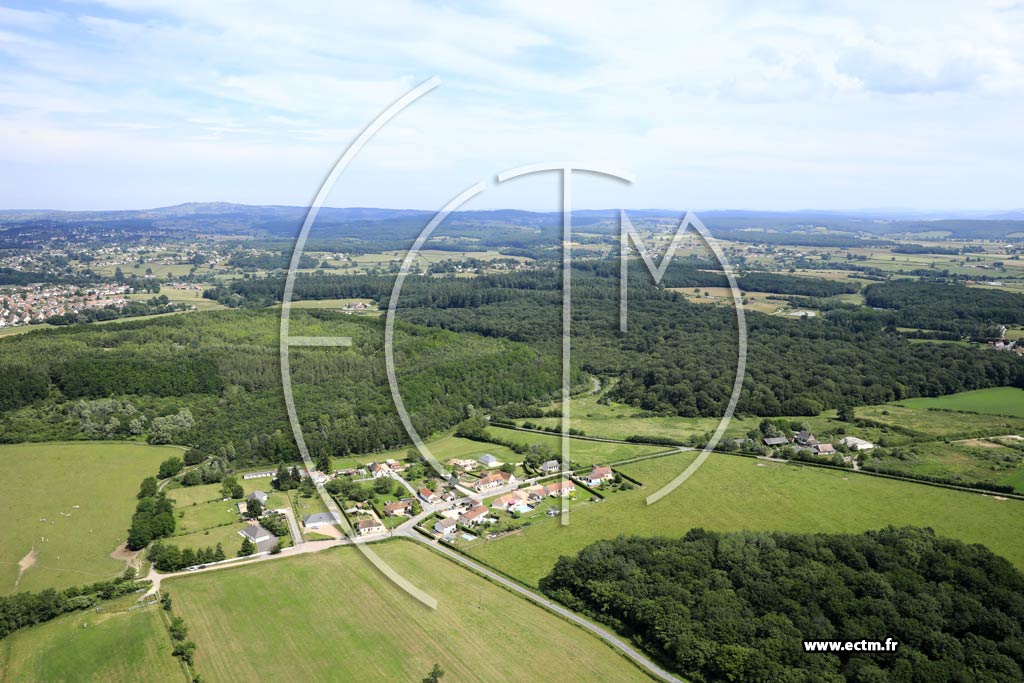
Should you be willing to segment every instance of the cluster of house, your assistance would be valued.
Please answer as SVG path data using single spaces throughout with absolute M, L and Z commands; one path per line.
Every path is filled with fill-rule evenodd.
M 397 473 L 405 470 L 407 466 L 403 463 L 393 459 L 388 459 L 383 462 L 373 462 L 369 464 L 365 470 L 356 470 L 355 473 L 368 471 L 374 479 L 391 476 L 392 473 Z M 341 472 L 344 474 L 349 470 Z
M 124 285 L 105 285 L 90 289 L 64 285 L 37 285 L 27 287 L 15 288 L 13 294 L 0 296 L 0 327 L 6 327 L 40 323 L 51 317 L 68 313 L 77 313 L 86 309 L 103 308 L 110 306 L 123 307 L 127 302 L 126 295 L 132 292 L 132 288 Z
M 811 452 L 820 455 L 832 455 L 836 453 L 835 446 L 829 442 L 819 442 L 811 432 L 804 430 L 799 432 L 793 437 L 792 442 L 787 436 L 767 437 L 763 438 L 764 445 L 771 448 L 780 447 L 793 443 L 799 450 Z M 852 436 L 845 436 L 838 442 L 852 450 L 869 450 L 874 448 L 874 443 Z M 741 445 L 744 440 L 740 439 L 736 441 Z

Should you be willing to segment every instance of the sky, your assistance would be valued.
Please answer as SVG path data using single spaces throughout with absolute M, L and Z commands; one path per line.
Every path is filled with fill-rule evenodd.
M 558 179 L 548 174 L 495 185 L 495 173 L 536 162 L 620 168 L 636 178 L 630 185 L 584 176 L 572 183 L 575 208 L 765 209 L 1009 209 L 1024 206 L 1024 2 L 629 2 L 512 0 L 483 3 L 423 2 L 308 3 L 268 0 L 255 3 L 197 0 L 0 3 L 0 208 L 114 209 L 164 206 L 194 201 L 308 205 L 330 168 L 362 128 L 405 92 L 436 75 L 442 84 L 399 115 L 364 148 L 330 193 L 328 205 L 437 209 L 471 185 L 484 180 L 488 187 L 466 207 L 552 210 L 558 207 Z

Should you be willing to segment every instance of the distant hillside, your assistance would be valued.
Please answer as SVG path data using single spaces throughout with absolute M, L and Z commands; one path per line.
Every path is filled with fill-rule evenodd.
M 791 244 L 848 242 L 859 237 L 921 232 L 944 232 L 955 238 L 1016 239 L 1007 236 L 1024 233 L 1024 209 L 986 217 L 965 218 L 963 214 L 932 214 L 897 211 L 836 212 L 811 210 L 784 212 L 741 210 L 700 211 L 701 220 L 715 233 L 744 241 L 765 240 Z M 123 230 L 174 230 L 281 238 L 294 238 L 307 214 L 307 206 L 258 206 L 215 202 L 183 204 L 144 210 L 98 211 L 0 210 L 0 230 L 43 228 L 48 229 L 101 227 Z M 358 207 L 342 208 L 326 207 L 319 210 L 315 230 L 316 239 L 364 239 L 369 236 L 378 241 L 398 241 L 398 246 L 414 239 L 436 213 L 432 211 Z M 556 243 L 560 240 L 561 213 L 504 209 L 452 212 L 436 234 L 475 239 L 492 235 L 528 246 L 539 242 Z M 574 226 L 585 232 L 617 234 L 619 210 L 615 209 L 578 210 L 573 213 Z M 685 211 L 674 209 L 628 210 L 633 223 L 675 224 Z M 757 232 L 807 235 L 782 240 L 759 236 Z

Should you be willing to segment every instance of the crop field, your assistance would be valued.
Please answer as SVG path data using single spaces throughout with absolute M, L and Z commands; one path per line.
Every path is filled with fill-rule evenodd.
M 124 570 L 125 562 L 111 558 L 110 554 L 125 540 L 141 479 L 156 473 L 160 462 L 169 457 L 182 455 L 179 447 L 120 442 L 57 443 L 50 442 L 0 446 L 0 497 L 6 512 L 0 518 L 0 594 L 73 586 L 113 577 Z
M 1020 567 L 1024 567 L 1024 547 L 1019 542 L 1019 528 L 1024 519 L 1023 502 L 832 470 L 761 462 L 735 456 L 713 455 L 686 483 L 651 507 L 644 498 L 682 471 L 695 455 L 684 453 L 626 465 L 621 470 L 645 484 L 643 489 L 618 493 L 599 504 L 581 505 L 571 514 L 568 526 L 560 526 L 558 518 L 546 518 L 533 522 L 523 533 L 469 546 L 469 554 L 533 586 L 549 571 L 559 556 L 572 554 L 593 541 L 623 534 L 680 536 L 696 526 L 719 531 L 749 530 L 780 530 L 796 532 L 859 532 L 891 525 L 913 525 L 934 528 L 937 533 L 973 543 L 982 543 Z
M 439 600 L 438 610 L 429 610 L 395 587 L 352 548 L 338 548 L 316 554 L 253 564 L 235 569 L 168 580 L 163 587 L 173 596 L 175 612 L 184 618 L 197 645 L 196 667 L 206 681 L 267 680 L 341 681 L 420 681 L 436 662 L 446 671 L 445 681 L 543 680 L 548 681 L 648 681 L 647 676 L 595 637 L 449 561 L 405 540 L 374 545 L 375 552 Z
M 160 608 L 156 605 L 128 612 L 127 607 L 135 602 L 136 595 L 102 605 L 104 610 L 120 610 L 97 613 L 89 611 L 64 615 L 50 622 L 21 630 L 0 641 L 0 681 L 13 683 L 18 682 L 76 683 L 83 682 L 110 683 L 147 683 L 184 682 L 188 680 L 177 659 L 173 657 L 171 639 L 161 620 Z
M 925 409 L 934 408 L 948 410 L 965 411 L 991 415 L 1008 415 L 1024 418 L 1024 390 L 1012 387 L 998 387 L 959 393 L 940 397 L 907 399 L 898 403 L 911 408 Z M 973 417 L 968 421 L 973 424 Z

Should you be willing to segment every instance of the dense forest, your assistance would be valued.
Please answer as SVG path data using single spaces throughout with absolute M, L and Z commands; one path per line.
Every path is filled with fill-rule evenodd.
M 1024 324 L 1024 296 L 1010 292 L 996 289 L 971 288 L 958 284 L 953 284 L 901 280 L 889 282 L 872 284 L 865 288 L 864 294 L 867 305 L 878 308 L 895 310 L 895 322 L 900 326 L 960 333 L 967 335 L 981 327 L 988 326 Z
M 908 397 L 940 395 L 970 389 L 1004 385 L 1024 386 L 1024 362 L 1010 355 L 948 345 L 911 345 L 872 310 L 837 320 L 819 318 L 794 320 L 750 312 L 746 316 L 748 339 L 747 372 L 736 413 L 761 416 L 810 415 L 846 404 L 876 404 Z M 581 264 L 573 285 L 573 353 L 583 369 L 595 375 L 621 378 L 608 397 L 657 414 L 689 416 L 721 416 L 733 388 L 737 354 L 736 314 L 729 308 L 687 303 L 682 297 L 653 286 L 645 272 L 631 270 L 628 332 L 619 334 L 617 263 L 595 262 Z M 403 293 L 402 308 L 406 321 L 528 342 L 534 347 L 554 350 L 560 338 L 559 284 L 544 274 L 523 273 L 520 278 L 534 281 L 514 294 L 510 286 L 503 289 L 504 301 L 469 307 L 409 308 Z M 485 277 L 471 281 L 484 288 Z
M 285 416 L 279 371 L 278 311 L 262 308 L 279 300 L 282 277 L 246 278 L 208 292 L 209 297 L 231 297 L 243 310 L 198 313 L 98 327 L 70 327 L 0 340 L 0 438 L 9 441 L 76 438 L 144 437 L 155 443 L 184 443 L 231 462 L 279 462 L 296 456 Z M 400 387 L 421 435 L 437 434 L 482 410 L 495 414 L 552 396 L 560 383 L 561 277 L 553 268 L 471 278 L 410 276 L 400 301 L 396 356 Z M 816 415 L 822 410 L 1003 385 L 1024 386 L 1024 361 L 1012 355 L 951 345 L 911 345 L 895 328 L 897 312 L 841 306 L 819 318 L 798 320 L 747 312 L 747 371 L 736 413 L 742 416 Z M 582 261 L 573 270 L 573 383 L 586 384 L 582 373 L 619 379 L 606 397 L 659 415 L 720 416 L 728 403 L 735 376 L 737 344 L 736 313 L 729 308 L 688 303 L 681 295 L 656 286 L 638 263 L 630 271 L 628 331 L 618 331 L 618 262 Z M 324 311 L 293 311 L 295 334 L 354 337 L 352 349 L 292 349 L 292 375 L 301 414 L 313 456 L 374 452 L 409 442 L 392 403 L 383 368 L 383 321 Z M 296 279 L 296 298 L 371 298 L 386 306 L 393 283 L 392 277 L 364 275 L 304 275 Z M 913 311 L 923 299 L 927 316 L 952 316 L 957 298 L 933 296 L 909 300 Z M 702 261 L 683 261 L 669 273 L 679 279 L 721 278 Z M 768 280 L 762 287 L 818 286 L 816 279 L 753 273 Z M 983 298 L 1006 293 L 941 285 L 928 285 Z
M 87 438 L 147 437 L 152 443 L 187 443 L 202 452 L 240 462 L 278 462 L 298 457 L 286 418 L 280 374 L 277 310 L 204 312 L 108 326 L 44 330 L 0 341 L 0 372 L 13 381 L 0 383 L 0 437 L 5 441 Z M 292 332 L 317 336 L 350 336 L 352 348 L 300 348 L 291 350 L 292 379 L 298 408 L 312 455 L 366 453 L 404 445 L 409 441 L 396 413 L 386 381 L 383 354 L 383 320 L 321 311 L 293 311 Z M 396 330 L 395 352 L 398 381 L 415 427 L 425 436 L 442 431 L 475 414 L 510 403 L 549 399 L 559 388 L 560 358 L 510 341 L 400 324 Z
M 853 683 L 982 681 L 1004 683 L 1024 681 L 1024 576 L 1009 563 L 982 546 L 936 537 L 930 529 L 889 528 L 857 535 L 799 534 L 759 532 L 720 533 L 693 528 L 683 539 L 621 537 L 592 544 L 573 557 L 561 557 L 550 574 L 540 581 L 542 590 L 552 598 L 630 635 L 640 647 L 670 668 L 696 682 L 741 681 L 749 683 Z M 883 641 L 890 637 L 900 643 L 895 653 L 811 653 L 803 651 L 803 640 Z

